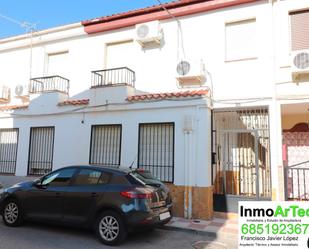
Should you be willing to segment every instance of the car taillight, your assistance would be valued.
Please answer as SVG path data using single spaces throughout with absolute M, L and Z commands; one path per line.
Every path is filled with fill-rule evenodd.
M 134 188 L 136 189 L 132 189 L 125 191 L 120 192 L 120 194 L 124 197 L 131 199 L 151 199 L 154 195 L 154 194 L 151 190 L 139 188 Z

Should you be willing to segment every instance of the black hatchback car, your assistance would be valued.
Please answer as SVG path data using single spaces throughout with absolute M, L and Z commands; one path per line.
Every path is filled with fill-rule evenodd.
M 153 178 L 149 172 L 137 169 L 104 167 L 98 166 L 89 166 L 71 166 L 56 170 L 34 181 L 21 183 L 5 189 L 0 192 L 0 209 L 4 224 L 8 226 L 16 226 L 21 225 L 24 220 L 38 220 L 56 223 L 75 225 L 87 227 L 94 229 L 98 237 L 104 244 L 113 245 L 118 244 L 124 240 L 128 232 L 134 228 L 147 226 L 151 228 L 160 225 L 166 224 L 171 218 L 171 210 L 172 204 L 169 191 L 165 185 L 158 180 Z

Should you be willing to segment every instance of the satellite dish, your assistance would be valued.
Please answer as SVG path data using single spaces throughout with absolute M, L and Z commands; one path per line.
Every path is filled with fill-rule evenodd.
M 298 54 L 294 57 L 294 61 L 293 62 L 296 68 L 297 67 L 299 69 L 305 69 L 309 68 L 309 53 L 303 52 Z
M 138 27 L 137 31 L 137 35 L 139 38 L 143 38 L 147 37 L 147 36 L 149 33 L 149 27 L 146 25 L 142 25 Z
M 177 66 L 177 72 L 178 74 L 183 76 L 189 73 L 190 69 L 190 67 L 191 67 L 189 62 L 187 61 L 180 61 Z
M 15 95 L 18 96 L 22 96 L 24 92 L 24 87 L 21 85 L 17 85 L 15 88 Z

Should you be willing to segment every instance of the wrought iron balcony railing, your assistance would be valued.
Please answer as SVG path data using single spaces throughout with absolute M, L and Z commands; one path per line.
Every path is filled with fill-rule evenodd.
M 35 78 L 30 79 L 29 92 L 31 94 L 41 93 L 46 92 L 60 92 L 68 94 L 69 92 L 69 80 L 63 77 L 56 75 L 52 76 L 51 76 Z
M 115 68 L 102 70 L 92 71 L 92 77 L 91 86 L 92 88 L 97 87 L 115 85 L 129 85 L 134 87 L 135 83 L 135 72 L 127 67 L 121 67 L 119 68 Z

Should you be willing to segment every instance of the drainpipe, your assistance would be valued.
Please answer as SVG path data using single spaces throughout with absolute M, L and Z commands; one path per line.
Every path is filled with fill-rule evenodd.
M 184 130 L 183 128 L 184 136 L 185 147 L 184 156 L 184 171 L 185 181 L 184 202 L 184 217 L 188 219 L 192 219 L 192 193 L 190 165 L 192 162 L 192 154 L 191 150 L 192 146 L 192 141 L 193 123 L 193 119 L 191 115 L 189 115 L 185 117 L 184 124 Z

